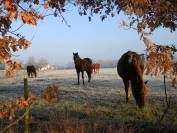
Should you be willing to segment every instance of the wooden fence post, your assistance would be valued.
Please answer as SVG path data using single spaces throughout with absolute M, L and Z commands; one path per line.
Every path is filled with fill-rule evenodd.
M 28 133 L 29 131 L 29 108 L 28 110 L 29 106 L 29 105 L 25 107 L 24 108 L 24 114 L 25 112 L 24 121 L 24 133 Z M 26 101 L 28 98 L 28 82 L 27 78 L 24 78 L 24 97 Z

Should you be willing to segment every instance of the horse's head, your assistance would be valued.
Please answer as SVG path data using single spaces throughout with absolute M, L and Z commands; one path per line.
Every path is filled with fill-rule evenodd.
M 145 106 L 146 102 L 147 88 L 146 83 L 147 85 L 147 81 L 143 81 L 142 77 L 141 79 L 136 79 L 135 77 L 134 81 L 133 79 L 131 83 L 133 91 L 134 94 L 133 94 L 136 100 L 136 102 L 139 107 L 139 108 L 143 108 Z
M 74 61 L 79 57 L 78 52 L 76 53 L 73 52 L 73 57 Z
M 142 53 L 141 55 L 134 53 L 129 53 L 128 63 L 130 64 L 131 78 L 132 92 L 135 94 L 133 94 L 136 100 L 136 102 L 140 108 L 143 108 L 145 105 L 146 101 L 147 89 L 146 85 L 148 81 L 144 81 L 143 79 L 144 65 L 144 56 Z

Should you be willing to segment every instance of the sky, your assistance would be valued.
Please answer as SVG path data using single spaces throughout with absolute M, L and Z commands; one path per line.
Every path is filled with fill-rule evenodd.
M 122 20 L 127 20 L 127 17 L 122 13 L 114 17 L 108 17 L 105 21 L 101 21 L 98 16 L 93 16 L 91 23 L 86 16 L 79 16 L 77 12 L 71 10 L 64 14 L 66 20 L 71 27 L 69 27 L 63 22 L 61 22 L 61 19 L 50 16 L 45 18 L 43 21 L 38 21 L 37 26 L 24 25 L 19 31 L 21 33 L 26 36 L 27 39 L 31 40 L 31 45 L 28 49 L 15 53 L 18 55 L 17 60 L 23 61 L 27 60 L 31 56 L 37 59 L 44 58 L 48 60 L 52 64 L 58 64 L 62 66 L 66 66 L 69 62 L 73 62 L 73 52 L 78 52 L 81 58 L 89 57 L 95 60 L 118 60 L 122 54 L 129 50 L 135 51 L 141 53 L 143 53 L 146 48 L 142 40 L 140 40 L 139 36 L 135 30 L 125 30 L 120 27 L 119 24 Z M 169 29 L 159 28 L 149 38 L 157 44 L 177 44 L 177 31 L 171 33 Z M 23 23 L 18 21 L 13 24 L 12 29 L 15 29 Z

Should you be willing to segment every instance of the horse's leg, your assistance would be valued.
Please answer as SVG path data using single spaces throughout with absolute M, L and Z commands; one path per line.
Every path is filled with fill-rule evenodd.
M 96 67 L 94 65 L 93 69 L 93 73 L 96 74 Z
M 98 73 L 98 69 L 96 65 L 95 69 L 95 73 Z
M 91 71 L 86 71 L 88 78 L 88 82 L 92 81 L 91 80 Z
M 28 78 L 30 78 L 30 74 L 28 70 L 27 72 L 28 76 Z
M 83 84 L 85 84 L 84 81 L 84 71 L 82 71 L 82 74 Z
M 34 75 L 35 73 L 35 79 L 37 76 L 37 74 L 35 70 Z
M 92 68 L 93 74 L 95 72 L 95 68 L 93 64 L 92 66 Z
M 34 72 L 32 72 L 32 79 L 34 76 Z
M 98 67 L 98 74 L 100 70 L 100 67 Z
M 80 72 L 78 70 L 77 72 L 78 84 L 79 86 L 80 82 L 79 84 L 80 76 Z
M 126 103 L 129 103 L 130 101 L 130 80 L 124 79 L 123 80 L 125 88 L 126 96 Z

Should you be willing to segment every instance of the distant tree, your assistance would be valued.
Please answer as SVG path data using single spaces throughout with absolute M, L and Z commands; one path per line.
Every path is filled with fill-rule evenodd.
M 55 65 L 52 65 L 55 70 L 62 69 L 62 67 L 57 64 L 53 64 Z
M 27 60 L 26 66 L 27 65 L 32 65 L 36 66 L 36 59 L 32 56 L 30 56 Z
M 82 16 L 88 15 L 88 19 L 90 22 L 95 13 L 96 14 L 100 15 L 100 19 L 103 21 L 109 16 L 114 16 L 118 14 L 122 11 L 129 17 L 129 27 L 135 26 L 138 32 L 144 35 L 148 33 L 143 30 L 149 29 L 148 34 L 152 32 L 157 28 L 161 26 L 170 29 L 171 31 L 175 31 L 177 26 L 177 4 L 176 0 L 0 0 L 0 34 L 1 32 L 0 39 L 0 63 L 6 60 L 7 66 L 7 71 L 6 75 L 10 77 L 13 75 L 13 69 L 19 69 L 20 65 L 12 60 L 13 53 L 17 52 L 20 49 L 25 49 L 29 47 L 30 43 L 24 36 L 18 33 L 18 29 L 19 29 L 24 25 L 18 27 L 14 30 L 11 28 L 14 21 L 20 18 L 24 24 L 37 25 L 38 20 L 43 20 L 47 16 L 52 15 L 56 17 L 60 17 L 62 21 L 68 25 L 67 22 L 63 16 L 63 12 L 66 12 L 70 5 L 76 6 L 74 7 L 78 9 L 78 13 Z M 48 10 L 48 14 L 44 14 L 44 10 Z
M 68 62 L 66 66 L 66 69 L 71 69 L 75 68 L 74 62 Z
M 26 60 L 26 62 L 24 66 L 25 69 L 27 65 L 33 65 L 37 68 L 41 68 L 41 67 L 49 64 L 47 59 L 43 58 L 37 59 L 35 57 L 31 56 Z
M 37 64 L 37 68 L 41 68 L 41 67 L 49 64 L 47 59 L 43 58 L 41 58 L 37 61 L 36 66 Z
M 92 62 L 99 63 L 101 66 L 101 68 L 115 68 L 117 65 L 117 60 L 113 60 L 109 59 L 110 60 L 106 59 L 108 60 L 96 60 Z

